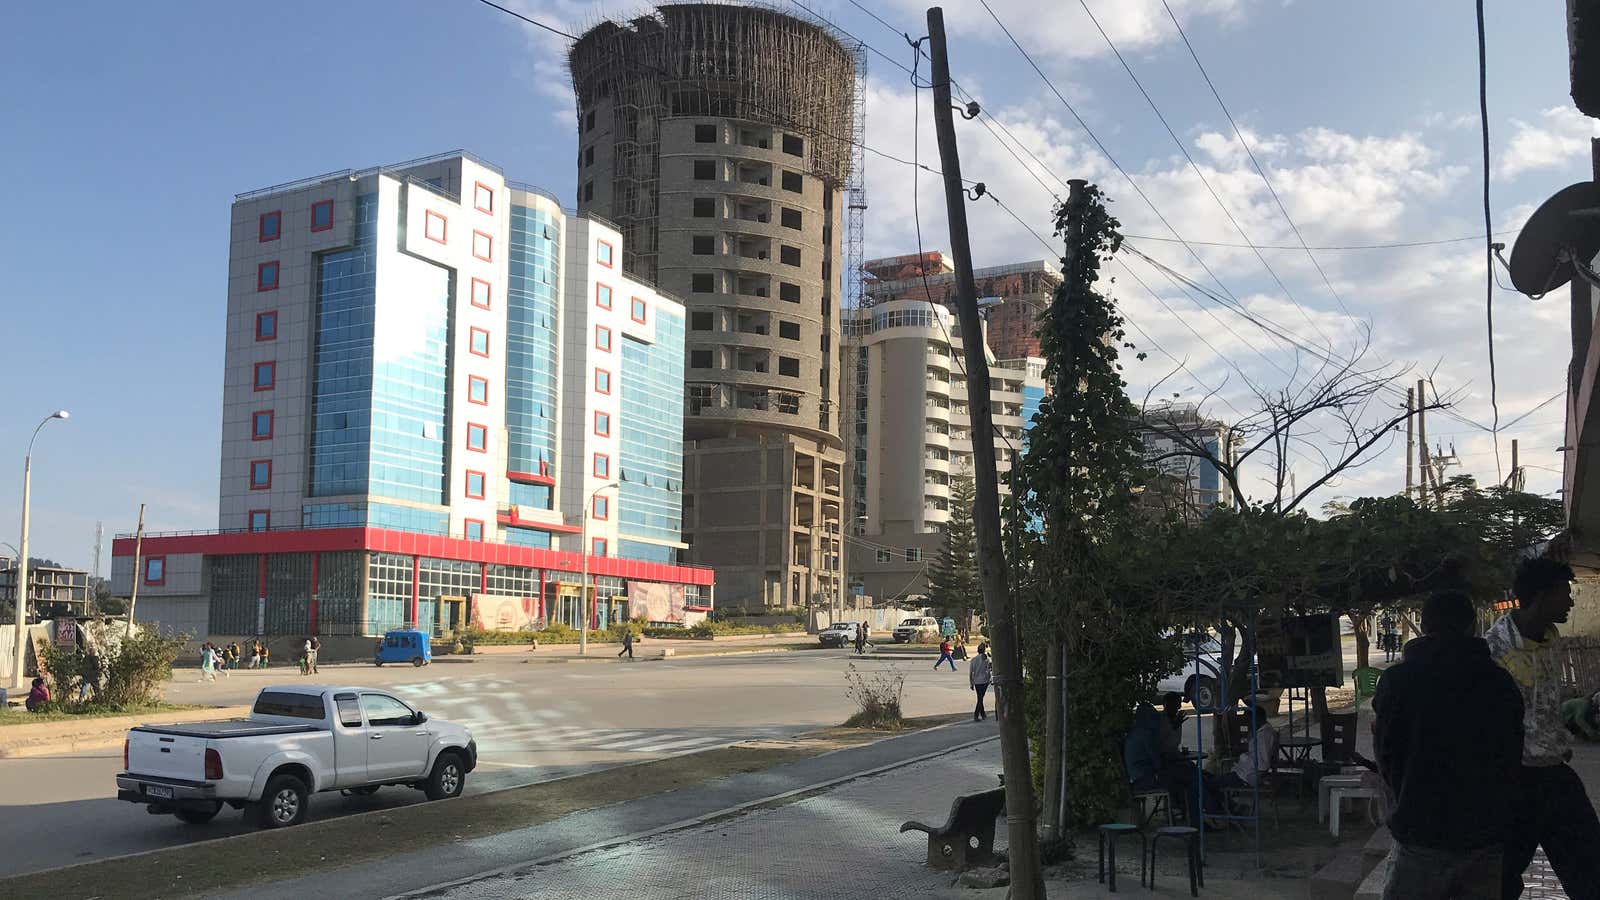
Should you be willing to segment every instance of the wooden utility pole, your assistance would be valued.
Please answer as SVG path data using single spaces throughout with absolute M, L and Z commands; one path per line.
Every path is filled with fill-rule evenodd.
M 1520 469 L 1518 457 L 1518 439 L 1513 439 L 1511 443 L 1511 471 L 1508 480 L 1508 486 L 1513 490 L 1518 491 L 1522 491 L 1522 479 L 1520 476 Z
M 1405 497 L 1412 500 L 1414 479 L 1413 472 L 1413 462 L 1415 454 L 1414 418 L 1416 409 L 1414 389 L 1407 389 L 1406 449 L 1407 454 L 1405 466 Z
M 934 6 L 926 12 L 932 71 L 933 112 L 943 175 L 957 291 L 957 310 L 963 343 L 973 447 L 975 487 L 974 518 L 979 573 L 991 630 L 989 637 L 994 654 L 994 678 L 1006 795 L 1011 896 L 1017 900 L 1042 900 L 1044 893 L 1035 818 L 1035 805 L 1025 719 L 1018 616 L 1008 589 L 1002 540 L 990 396 L 990 379 L 978 311 L 965 207 L 967 198 L 961 176 L 952 112 L 950 75 L 942 10 Z
M 1431 481 L 1431 464 L 1428 447 L 1425 417 L 1426 398 L 1425 381 L 1419 378 L 1415 391 L 1416 397 L 1417 434 L 1420 448 L 1419 465 L 1421 478 L 1419 492 L 1422 506 L 1427 509 L 1433 506 L 1429 488 Z
M 125 632 L 125 638 L 131 638 L 134 618 L 134 610 L 137 598 L 139 584 L 142 580 L 141 563 L 143 523 L 146 505 L 141 503 L 136 530 L 136 541 L 130 595 Z

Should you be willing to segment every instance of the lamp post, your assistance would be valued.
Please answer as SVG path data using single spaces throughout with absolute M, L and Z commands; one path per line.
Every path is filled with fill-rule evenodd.
M 589 553 L 588 522 L 594 499 L 601 491 L 619 487 L 618 482 L 611 482 L 600 486 L 590 492 L 581 513 L 581 540 L 580 555 L 582 559 L 579 607 L 580 656 L 586 655 L 586 637 L 589 624 L 588 598 L 589 576 Z
M 840 565 L 836 586 L 836 599 L 837 609 L 831 617 L 833 621 L 837 622 L 838 616 L 842 614 L 844 604 L 846 572 L 845 561 L 847 557 L 844 545 L 846 537 L 845 533 L 858 522 L 864 523 L 870 519 L 864 514 L 852 518 L 845 522 L 841 530 Z
M 28 559 L 31 476 L 31 455 L 34 443 L 41 429 L 53 419 L 68 419 L 69 413 L 64 410 L 59 410 L 41 420 L 30 439 L 26 456 L 22 504 L 21 534 L 18 561 L 15 606 L 14 663 L 12 687 L 19 690 L 25 686 L 26 612 L 28 601 Z

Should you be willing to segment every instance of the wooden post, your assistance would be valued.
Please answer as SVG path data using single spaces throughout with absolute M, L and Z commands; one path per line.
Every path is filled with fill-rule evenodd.
M 130 599 L 125 630 L 125 638 L 131 638 L 134 616 L 139 584 L 142 580 L 141 563 L 143 523 L 145 508 L 145 504 L 141 504 L 139 512 L 136 533 L 136 541 L 130 595 Z
M 1040 900 L 1044 897 L 1025 716 L 1018 621 L 1008 588 L 1001 531 L 988 365 L 985 358 L 965 211 L 967 197 L 962 182 L 952 114 L 951 87 L 942 9 L 933 6 L 927 13 L 932 69 L 933 109 L 943 176 L 957 291 L 957 310 L 963 345 L 971 425 L 976 492 L 974 516 L 979 573 L 990 623 L 996 686 L 996 711 L 1001 740 L 1006 797 L 1012 897 L 1018 900 Z
M 1431 463 L 1428 450 L 1425 413 L 1426 401 L 1425 380 L 1419 379 L 1415 390 L 1417 401 L 1416 405 L 1417 427 L 1420 453 L 1419 457 L 1420 481 L 1419 494 L 1423 508 L 1431 508 L 1433 504 L 1429 489 L 1431 482 Z
M 1405 466 L 1405 495 L 1407 499 L 1413 499 L 1413 487 L 1414 483 L 1413 462 L 1415 455 L 1415 437 L 1414 433 L 1415 421 L 1415 390 L 1408 387 L 1406 401 L 1407 414 L 1406 423 L 1406 446 L 1407 454 Z

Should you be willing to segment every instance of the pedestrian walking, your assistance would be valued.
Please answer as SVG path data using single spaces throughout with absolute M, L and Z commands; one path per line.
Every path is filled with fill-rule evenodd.
M 1495 900 L 1501 895 L 1503 849 L 1512 832 L 1522 748 L 1522 698 L 1513 679 L 1491 658 L 1488 643 L 1475 635 L 1475 611 L 1468 595 L 1453 591 L 1431 595 L 1422 611 L 1422 635 L 1405 647 L 1403 660 L 1387 669 L 1374 697 L 1374 746 L 1377 765 L 1394 805 L 1386 823 L 1395 839 L 1395 855 L 1383 897 L 1387 900 Z
M 863 655 L 866 642 L 866 626 L 865 622 L 857 623 L 855 638 L 855 648 L 858 655 Z
M 1600 821 L 1581 780 L 1568 764 L 1572 755 L 1570 736 L 1559 711 L 1563 701 L 1561 643 L 1557 624 L 1566 622 L 1572 606 L 1571 584 L 1575 577 L 1570 565 L 1547 558 L 1534 558 L 1521 564 L 1513 582 L 1518 608 L 1499 618 L 1485 636 L 1492 656 L 1510 675 L 1521 693 L 1523 738 L 1519 787 L 1513 809 L 1512 837 L 1505 843 L 1502 892 L 1503 900 L 1516 900 L 1523 891 L 1522 876 L 1540 846 L 1570 898 L 1588 900 L 1600 897 Z
M 620 659 L 625 653 L 631 662 L 634 658 L 633 648 L 634 638 L 631 628 L 623 632 L 622 641 L 622 648 L 617 655 Z
M 242 649 L 238 641 L 230 642 L 229 649 L 229 660 L 231 669 L 238 669 L 242 655 Z
M 321 645 L 319 637 L 314 635 L 309 639 L 309 643 L 308 661 L 310 674 L 318 674 L 318 663 Z
M 201 681 L 215 681 L 216 652 L 211 642 L 204 642 L 201 649 Z
M 269 667 L 270 657 L 270 648 L 267 643 L 257 641 L 260 648 L 259 661 L 259 668 L 266 669 Z
M 992 679 L 992 668 L 988 655 L 988 644 L 981 643 L 969 664 L 969 684 L 976 694 L 976 704 L 973 717 L 975 722 L 986 719 L 987 715 L 984 705 L 985 697 Z
M 952 644 L 948 638 L 944 638 L 941 642 L 940 647 L 940 655 L 934 666 L 935 671 L 939 670 L 940 665 L 948 661 L 951 671 L 955 671 L 955 667 Z

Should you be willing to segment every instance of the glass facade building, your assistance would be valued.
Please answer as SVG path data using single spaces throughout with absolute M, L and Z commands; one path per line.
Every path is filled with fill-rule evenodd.
M 648 343 L 627 337 L 622 340 L 620 457 L 617 475 L 620 511 L 619 538 L 620 556 L 666 563 L 678 561 L 678 551 L 667 544 L 679 541 L 682 515 L 682 496 L 684 345 L 684 317 L 658 307 L 655 315 L 656 342 Z M 649 538 L 660 543 L 629 538 Z
M 557 441 L 556 431 L 559 306 L 561 223 L 552 213 L 526 206 L 511 206 L 507 286 L 506 385 L 507 468 L 514 472 L 545 474 L 556 459 Z M 551 509 L 550 490 L 519 492 L 518 488 L 542 486 L 514 485 L 512 504 Z

